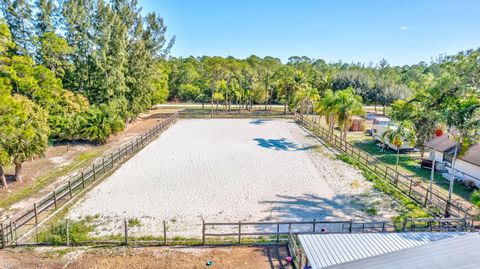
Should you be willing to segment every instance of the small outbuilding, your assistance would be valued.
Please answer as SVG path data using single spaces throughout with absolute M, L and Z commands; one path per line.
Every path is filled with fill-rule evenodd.
M 455 149 L 460 147 L 459 143 L 452 139 L 447 135 L 443 135 L 433 139 L 425 144 L 426 147 L 431 149 L 429 160 L 435 160 L 435 169 L 441 172 L 446 179 L 450 179 L 452 172 L 453 174 L 452 163 Z M 480 187 L 480 143 L 471 147 L 462 155 L 458 156 L 455 166 L 455 180 L 472 182 L 475 186 Z
M 356 116 L 353 116 L 351 121 L 351 125 L 350 126 L 349 131 L 356 132 L 364 131 L 365 129 L 364 119 L 360 117 Z

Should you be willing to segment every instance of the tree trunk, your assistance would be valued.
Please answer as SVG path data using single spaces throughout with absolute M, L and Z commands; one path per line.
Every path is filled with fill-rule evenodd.
M 396 167 L 396 171 L 398 172 L 399 157 L 400 146 L 397 146 L 397 152 Z
M 387 107 L 383 106 L 383 115 L 385 115 L 385 114 L 386 110 L 385 112 L 386 108 Z
M 463 134 L 461 134 L 459 141 L 460 141 L 458 145 L 455 148 L 454 155 L 452 161 L 452 173 L 449 184 L 448 202 L 449 204 L 451 203 L 451 199 L 455 177 L 455 166 L 458 153 L 458 148 L 460 147 L 460 143 L 463 139 Z M 448 213 L 447 211 L 446 213 Z
M 204 110 L 204 104 L 205 104 L 204 100 L 202 100 L 202 110 Z
M 375 113 L 377 113 L 377 105 L 376 104 L 374 105 Z
M 0 178 L 2 185 L 3 188 L 7 189 L 8 187 L 5 174 L 2 166 L 0 166 Z
M 15 180 L 19 182 L 23 181 L 22 180 L 22 164 L 21 162 L 19 163 L 15 163 Z
M 211 115 L 213 118 L 214 108 L 213 103 L 213 99 L 214 91 L 212 87 L 211 98 Z
M 430 202 L 432 199 L 433 184 L 434 180 L 435 166 L 435 150 L 433 150 L 433 157 L 431 170 L 431 174 L 429 190 L 429 196 Z

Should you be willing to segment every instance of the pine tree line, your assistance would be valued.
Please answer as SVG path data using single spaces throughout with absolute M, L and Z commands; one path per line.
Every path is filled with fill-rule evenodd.
M 4 187 L 6 182 L 2 167 L 14 163 L 16 179 L 21 180 L 21 164 L 28 159 L 44 154 L 49 139 L 62 140 L 88 140 L 98 144 L 105 143 L 108 137 L 124 129 L 125 125 L 154 104 L 166 100 L 168 94 L 165 58 L 174 41 L 165 39 L 166 27 L 162 18 L 155 12 L 143 16 L 137 0 L 2 0 L 0 7 L 4 17 L 0 22 L 0 178 Z

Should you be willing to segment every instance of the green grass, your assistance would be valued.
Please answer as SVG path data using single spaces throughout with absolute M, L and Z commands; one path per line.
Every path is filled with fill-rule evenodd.
M 431 175 L 431 170 L 421 168 L 419 164 L 420 160 L 411 156 L 411 154 L 400 154 L 399 163 L 399 171 L 406 175 L 410 175 L 417 179 L 421 180 L 426 183 L 429 183 Z M 396 152 L 389 150 L 382 151 L 380 147 L 376 145 L 374 141 L 370 138 L 360 141 L 354 141 L 353 144 L 376 158 L 383 163 L 388 165 L 394 168 L 396 163 Z M 472 190 L 463 184 L 456 181 L 453 192 L 468 201 L 472 193 Z M 445 194 L 447 194 L 449 186 L 449 181 L 442 177 L 442 175 L 436 172 L 434 175 L 434 184 L 443 189 Z
M 131 218 L 133 219 L 129 219 L 128 222 L 128 227 L 137 227 L 141 226 L 141 223 L 139 219 L 137 218 Z
M 354 166 L 360 170 L 365 178 L 369 181 L 372 182 L 375 188 L 387 194 L 393 198 L 401 204 L 401 210 L 400 215 L 393 219 L 395 227 L 398 229 L 402 227 L 403 221 L 407 218 L 427 218 L 431 215 L 412 200 L 406 196 L 387 181 L 378 176 L 367 169 L 361 164 L 355 160 L 344 154 L 340 154 L 336 156 L 341 160 L 349 164 Z M 377 212 L 375 208 L 368 209 L 372 214 Z
M 39 242 L 53 243 L 53 245 L 64 245 L 67 240 L 67 231 L 66 222 L 62 221 L 57 223 L 56 225 L 51 225 L 50 229 L 46 229 L 39 233 Z M 88 241 L 89 237 L 89 233 L 94 232 L 94 227 L 86 220 L 79 221 L 70 221 L 68 224 L 68 236 L 69 242 L 73 244 Z
M 83 153 L 78 156 L 73 163 L 62 168 L 58 170 L 50 172 L 45 175 L 41 176 L 34 180 L 32 185 L 9 195 L 0 201 L 0 208 L 6 208 L 17 202 L 22 200 L 34 193 L 40 190 L 56 179 L 60 177 L 64 176 L 79 168 L 82 164 L 95 158 L 100 155 L 101 152 L 96 149 L 89 152 Z

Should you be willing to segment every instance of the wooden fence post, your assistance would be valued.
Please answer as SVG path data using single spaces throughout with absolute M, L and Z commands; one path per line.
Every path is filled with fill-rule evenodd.
M 351 219 L 349 225 L 349 233 L 352 233 L 353 219 Z
M 167 234 L 166 223 L 167 222 L 163 221 L 163 227 L 164 241 L 164 245 L 167 245 Z
M 81 172 L 81 177 L 82 187 L 84 190 L 85 187 L 84 178 L 84 174 L 85 173 Z
M 316 219 L 314 219 L 313 222 L 313 233 L 315 233 L 316 227 Z
M 127 247 L 128 245 L 128 224 L 126 219 L 124 219 L 124 243 Z
M 281 224 L 277 223 L 276 231 L 277 231 L 276 238 L 277 246 L 279 243 L 279 239 L 280 225 Z
M 57 208 L 57 200 L 56 191 L 54 188 L 53 194 L 54 202 L 54 206 L 56 210 Z
M 68 186 L 70 198 L 72 198 L 72 193 L 71 182 L 69 179 L 68 184 Z
M 4 224 L 2 221 L 1 226 L 1 239 L 2 249 L 6 247 L 6 242 L 5 233 Z
M 92 164 L 93 179 L 95 182 L 96 178 L 95 163 Z
M 66 237 L 66 245 L 68 248 L 69 244 L 69 223 L 67 218 L 65 221 Z
M 17 229 L 16 222 L 13 222 L 14 228 L 14 233 L 15 235 L 14 234 L 15 241 L 16 246 L 18 244 Z
M 9 224 L 10 230 L 10 241 L 12 244 L 14 239 L 13 234 L 13 222 L 11 218 L 10 220 L 10 226 Z
M 205 223 L 203 219 L 202 222 L 202 245 L 205 245 Z
M 111 166 L 113 169 L 114 161 L 113 152 L 112 154 L 111 152 Z
M 35 202 L 34 204 L 34 208 L 35 224 L 36 240 L 37 245 L 39 243 L 38 230 L 38 221 L 37 210 L 37 206 Z
M 411 193 L 413 181 L 414 180 L 410 179 L 409 190 L 408 196 L 411 196 Z M 397 179 L 398 177 L 398 172 L 397 174 Z M 398 180 L 395 181 L 398 182 Z M 428 190 L 427 191 L 428 193 Z
M 238 235 L 238 244 L 241 244 L 241 222 L 239 222 Z
M 106 170 L 105 167 L 105 158 L 102 158 L 102 166 L 103 172 L 104 174 Z

